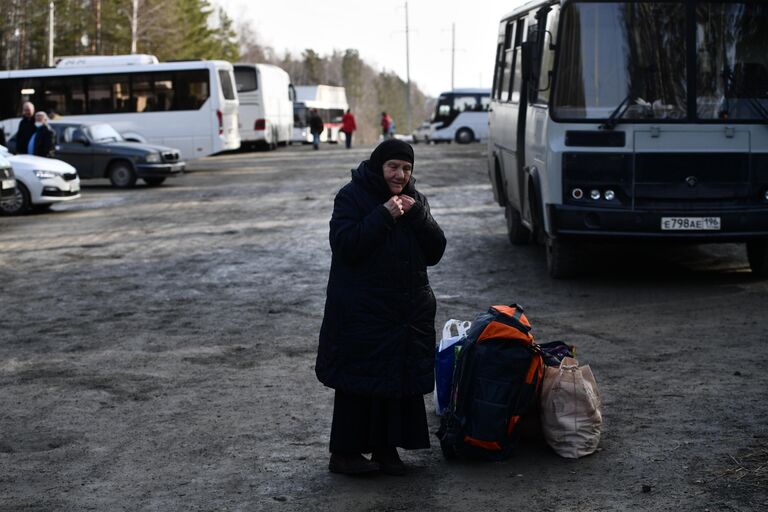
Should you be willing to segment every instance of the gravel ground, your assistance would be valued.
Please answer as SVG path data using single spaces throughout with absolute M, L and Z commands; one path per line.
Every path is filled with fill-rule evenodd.
M 82 199 L 44 213 L 0 220 L 0 511 L 139 511 L 362 510 L 721 511 L 751 511 L 768 509 L 768 409 L 764 396 L 768 378 L 763 368 L 768 308 L 768 282 L 751 277 L 742 245 L 683 246 L 619 245 L 595 247 L 582 278 L 555 282 L 547 277 L 542 247 L 513 248 L 507 241 L 503 211 L 493 203 L 482 146 L 416 146 L 415 175 L 447 237 L 449 249 L 430 275 L 438 302 L 437 327 L 450 318 L 471 319 L 492 304 L 523 303 L 540 342 L 561 339 L 576 345 L 580 361 L 591 365 L 603 395 L 605 424 L 600 452 L 579 460 L 561 459 L 539 441 L 526 439 L 512 459 L 499 463 L 444 462 L 436 438 L 431 449 L 404 453 L 410 471 L 406 477 L 348 478 L 327 472 L 332 393 L 315 380 L 313 366 L 330 259 L 327 234 L 333 196 L 371 149 L 288 147 L 269 153 L 240 153 L 204 159 L 189 166 L 192 172 L 161 187 L 116 191 L 103 182 L 84 182 Z M 430 429 L 437 429 L 438 419 L 430 413 Z

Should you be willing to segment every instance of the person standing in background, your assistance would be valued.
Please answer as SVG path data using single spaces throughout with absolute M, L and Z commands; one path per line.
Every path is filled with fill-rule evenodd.
M 313 149 L 318 150 L 319 148 L 320 136 L 324 129 L 324 124 L 322 119 L 318 113 L 317 109 L 312 108 L 310 112 L 309 123 L 311 133 L 313 137 Z
M 389 138 L 391 119 L 387 112 L 382 112 L 381 117 L 380 123 L 382 130 L 382 138 L 385 140 Z
M 27 154 L 43 157 L 50 158 L 54 157 L 55 143 L 56 136 L 54 130 L 48 124 L 49 117 L 45 112 L 41 111 L 35 114 L 34 121 L 35 130 L 27 145 Z
M 35 123 L 35 116 L 34 105 L 30 102 L 26 101 L 22 107 L 22 117 L 18 127 L 16 137 L 15 152 L 18 154 L 27 154 L 30 140 L 37 130 Z
M 342 117 L 342 130 L 345 135 L 345 140 L 346 148 L 349 149 L 351 148 L 352 137 L 352 133 L 356 130 L 356 120 L 354 116 L 349 108 Z

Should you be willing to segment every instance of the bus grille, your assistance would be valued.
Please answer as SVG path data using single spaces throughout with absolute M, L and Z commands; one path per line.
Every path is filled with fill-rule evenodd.
M 688 209 L 706 207 L 729 207 L 749 202 L 751 196 L 749 155 L 742 153 L 729 153 L 691 154 L 685 153 L 663 154 L 658 153 L 646 154 L 636 154 L 634 178 L 635 206 L 639 207 Z
M 167 151 L 162 153 L 163 160 L 166 162 L 176 162 L 180 159 L 180 155 L 178 151 Z

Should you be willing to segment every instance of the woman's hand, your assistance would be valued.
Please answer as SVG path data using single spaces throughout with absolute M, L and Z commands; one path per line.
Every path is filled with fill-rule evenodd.
M 400 195 L 399 198 L 401 202 L 403 214 L 409 213 L 408 212 L 416 202 L 415 198 L 405 195 Z
M 404 214 L 405 210 L 404 209 L 403 202 L 401 196 L 392 196 L 384 205 L 385 207 L 393 218 L 396 219 Z

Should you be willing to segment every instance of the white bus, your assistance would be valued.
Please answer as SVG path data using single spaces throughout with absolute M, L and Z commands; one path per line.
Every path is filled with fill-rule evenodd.
M 432 142 L 455 142 L 465 144 L 477 141 L 486 141 L 488 136 L 488 111 L 490 104 L 490 89 L 482 89 L 462 88 L 442 93 L 438 98 L 434 116 L 431 121 L 431 127 L 428 137 Z
M 272 150 L 279 145 L 285 145 L 290 142 L 293 134 L 294 115 L 293 110 L 293 90 L 288 73 L 275 65 L 238 63 L 233 66 L 239 101 L 240 138 L 243 144 L 253 145 L 260 144 Z
M 704 242 L 745 242 L 752 272 L 768 276 L 768 30 L 768 4 L 749 1 L 610 1 L 547 0 L 528 3 L 500 20 L 490 117 L 489 174 L 497 203 L 505 208 L 509 240 L 516 245 L 532 240 L 545 243 L 549 274 L 556 278 L 578 273 L 583 244 L 593 240 L 626 238 Z
M 295 86 L 294 125 L 293 142 L 312 143 L 312 135 L 309 128 L 309 116 L 311 109 L 316 108 L 324 123 L 324 130 L 319 140 L 326 142 L 338 143 L 340 139 L 341 120 L 348 107 L 345 88 L 341 87 L 325 85 L 316 85 L 312 86 Z
M 193 61 L 160 63 L 152 56 L 83 57 L 63 58 L 56 68 L 0 71 L 0 122 L 8 138 L 16 131 L 23 101 L 32 101 L 36 109 L 70 120 L 108 122 L 128 140 L 153 143 L 180 149 L 182 159 L 189 160 L 240 147 L 238 128 L 238 104 L 231 64 L 223 61 Z

